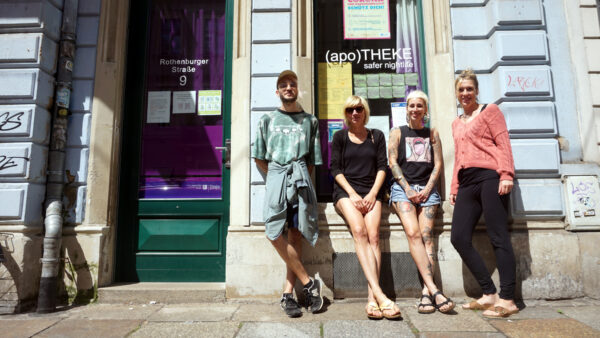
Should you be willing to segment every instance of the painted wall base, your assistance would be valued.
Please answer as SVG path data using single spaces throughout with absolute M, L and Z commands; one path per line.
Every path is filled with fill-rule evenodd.
M 580 235 L 561 230 L 553 231 L 516 231 L 510 233 L 517 265 L 517 276 L 516 299 L 553 299 L 574 298 L 586 296 L 597 297 L 590 290 L 597 290 L 600 279 L 600 266 L 596 263 L 600 254 L 588 254 L 588 258 L 582 260 L 585 251 L 593 250 L 592 243 L 597 242 L 599 234 L 584 234 Z M 284 284 L 285 266 L 262 232 L 258 227 L 251 227 L 252 231 L 239 232 L 231 229 L 228 237 L 226 294 L 228 298 L 274 298 L 280 296 Z M 449 296 L 474 297 L 480 294 L 481 290 L 453 247 L 450 242 L 450 233 L 445 231 L 435 235 L 437 246 L 437 256 L 436 281 Z M 333 271 L 332 256 L 333 252 L 354 252 L 354 245 L 349 232 L 336 229 L 332 231 L 323 231 L 314 249 L 305 243 L 302 256 L 308 273 L 312 275 L 318 272 L 325 284 L 325 296 L 335 298 L 339 296 L 332 288 L 333 282 Z M 492 247 L 486 235 L 482 232 L 477 232 L 474 237 L 474 245 L 484 258 L 496 285 L 500 285 Z M 382 231 L 380 246 L 384 252 L 408 252 L 408 245 L 403 231 Z

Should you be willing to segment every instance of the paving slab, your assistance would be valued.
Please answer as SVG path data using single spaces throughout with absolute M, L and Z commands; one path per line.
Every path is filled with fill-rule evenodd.
M 55 318 L 49 319 L 42 318 L 37 319 L 6 319 L 0 320 L 0 330 L 2 337 L 8 338 L 13 337 L 30 337 L 37 333 L 38 333 L 60 321 L 62 319 Z
M 439 311 L 429 314 L 419 314 L 416 307 L 412 307 L 402 308 L 404 314 L 412 324 L 419 332 L 469 332 L 473 331 L 480 332 L 497 332 L 497 330 L 475 312 L 471 310 L 464 310 L 457 305 L 452 314 L 443 314 Z
M 529 300 L 524 300 L 525 305 L 534 307 L 541 306 L 560 307 L 571 306 L 569 307 L 578 306 L 600 306 L 600 300 L 593 299 L 586 297 L 584 298 L 567 299 L 553 300 L 533 300 L 535 299 Z
M 557 308 L 557 311 L 560 311 L 570 318 L 577 320 L 595 329 L 600 331 L 600 313 L 598 307 L 590 306 L 586 306 L 582 307 L 565 307 Z
M 75 309 L 69 311 L 69 318 L 76 318 L 99 319 L 114 319 L 118 320 L 123 319 L 141 319 L 145 320 L 153 314 L 161 309 L 164 305 L 147 305 L 145 304 L 141 305 L 137 304 L 133 305 L 120 304 L 116 305 L 106 304 L 92 304 L 87 306 Z
M 490 323 L 503 333 L 510 337 L 517 338 L 530 338 L 569 337 L 600 337 L 600 331 L 594 329 L 582 323 L 570 318 L 562 319 L 533 319 L 517 320 L 495 319 L 490 320 Z
M 196 321 L 211 322 L 231 320 L 233 315 L 240 306 L 236 304 L 180 304 L 178 305 L 165 305 L 159 310 L 148 317 L 147 321 L 166 321 L 177 322 Z
M 127 337 L 147 337 L 151 338 L 168 337 L 200 337 L 223 338 L 233 338 L 239 330 L 240 323 L 236 322 L 149 322 L 143 324 L 141 328 L 129 336 Z
M 560 313 L 558 308 L 546 306 L 541 306 L 533 307 L 529 306 L 510 316 L 510 320 L 527 319 L 552 319 L 565 318 L 567 317 Z M 478 314 L 482 314 L 483 311 L 477 311 Z
M 480 332 L 427 332 L 425 333 L 419 334 L 419 338 L 502 338 L 506 337 L 503 333 Z
M 250 323 L 243 323 L 236 337 L 268 338 L 289 337 L 321 337 L 321 328 L 319 322 L 305 323 L 273 323 L 254 322 Z
M 303 309 L 303 313 L 301 317 L 297 318 L 288 318 L 281 309 L 279 303 L 275 304 L 242 304 L 239 309 L 234 315 L 232 320 L 244 322 L 253 321 L 266 322 L 264 321 L 287 322 L 308 322 L 317 321 L 340 320 L 360 320 L 367 319 L 364 308 L 366 304 L 358 303 L 333 303 L 323 308 L 321 312 L 313 314 Z
M 334 320 L 323 323 L 323 337 L 327 338 L 332 337 L 416 337 L 407 323 L 403 321 L 392 320 L 387 320 Z
M 88 338 L 101 337 L 124 337 L 131 332 L 137 329 L 142 324 L 143 320 L 100 320 L 78 319 L 66 319 L 57 323 L 53 326 L 34 336 L 35 337 L 84 337 Z

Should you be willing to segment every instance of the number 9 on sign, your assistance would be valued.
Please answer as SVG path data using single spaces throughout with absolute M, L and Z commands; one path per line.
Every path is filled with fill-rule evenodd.
M 186 75 L 181 75 L 179 78 L 179 82 L 180 86 L 185 86 L 187 82 L 187 78 Z

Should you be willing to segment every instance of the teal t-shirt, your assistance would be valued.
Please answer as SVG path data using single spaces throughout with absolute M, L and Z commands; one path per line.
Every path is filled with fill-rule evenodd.
M 278 109 L 272 112 L 264 114 L 259 121 L 256 137 L 252 149 L 252 157 L 258 159 L 276 162 L 281 165 L 285 165 L 299 159 L 304 158 L 307 165 L 318 165 L 322 164 L 322 158 L 320 146 L 319 129 L 318 119 L 312 115 L 303 111 L 290 113 Z

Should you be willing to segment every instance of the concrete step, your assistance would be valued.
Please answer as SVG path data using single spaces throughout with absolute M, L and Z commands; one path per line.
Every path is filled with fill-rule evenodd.
M 98 302 L 105 304 L 147 304 L 153 302 L 167 304 L 188 303 L 220 302 L 225 301 L 225 283 L 145 283 L 138 283 L 116 284 L 105 287 L 98 288 Z

